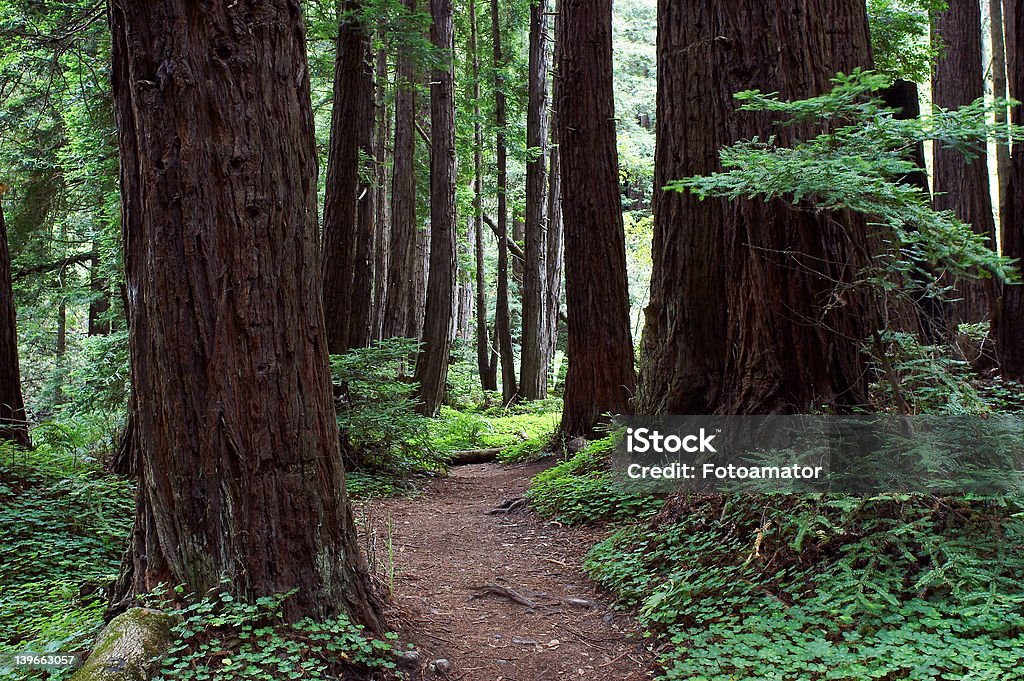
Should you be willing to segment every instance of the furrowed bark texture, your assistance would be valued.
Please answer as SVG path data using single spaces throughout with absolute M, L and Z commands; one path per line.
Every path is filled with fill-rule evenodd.
M 0 203 L 0 440 L 6 440 L 27 448 L 31 445 L 21 388 L 16 316 L 11 273 L 11 261 L 8 238 L 2 205 Z M 0 188 L 0 199 L 4 189 Z
M 143 3 L 118 1 L 111 3 L 115 102 L 122 159 L 123 224 L 128 288 L 134 416 L 133 442 L 139 478 L 136 517 L 126 578 L 132 593 L 144 593 L 159 583 L 182 584 L 197 594 L 219 586 L 226 577 L 229 589 L 245 599 L 298 589 L 284 607 L 287 618 L 324 617 L 343 612 L 377 630 L 382 624 L 359 549 L 345 489 L 331 389 L 322 305 L 316 218 L 316 157 L 301 7 L 295 0 L 200 4 L 185 0 L 157 0 Z
M 344 3 L 337 39 L 331 133 L 324 208 L 322 261 L 325 317 L 329 352 L 340 355 L 355 347 L 364 347 L 368 344 L 372 299 L 372 270 L 370 263 L 375 212 L 373 187 L 364 178 L 369 171 L 361 160 L 375 157 L 373 134 L 374 122 L 374 88 L 369 30 L 357 17 L 361 2 L 350 0 Z
M 419 386 L 422 413 L 429 416 L 436 415 L 444 398 L 449 356 L 453 340 L 453 323 L 457 278 L 456 179 L 455 112 L 453 51 L 454 47 L 453 12 L 452 0 L 431 0 L 432 20 L 431 41 L 446 57 L 446 65 L 433 71 L 431 91 L 431 243 L 423 342 L 417 361 L 415 379 Z
M 563 0 L 559 20 L 557 104 L 558 137 L 562 178 L 565 189 L 562 203 L 565 233 L 565 262 L 568 332 L 568 366 L 561 431 L 570 436 L 590 434 L 604 413 L 629 413 L 635 388 L 634 355 L 629 323 L 628 289 L 618 173 L 612 71 L 611 0 Z
M 1024 285 L 1001 286 L 1001 293 L 994 322 L 1000 371 L 1004 378 L 1024 382 Z M 1024 258 L 1024 146 L 1018 143 L 1014 145 L 1008 174 L 1006 212 L 1002 222 L 1001 243 L 1003 255 L 1020 260 Z M 1024 15 L 1024 0 L 1004 0 L 1010 96 L 1017 99 L 1024 97 Z M 1018 106 L 1011 111 L 1011 122 L 1017 125 L 1024 125 L 1024 114 Z
M 536 0 L 530 8 L 528 109 L 527 120 L 527 145 L 530 155 L 526 172 L 526 205 L 524 283 L 522 298 L 522 339 L 520 385 L 520 396 L 528 401 L 547 397 L 548 378 L 546 307 L 548 303 L 547 295 L 549 206 L 548 201 L 548 174 L 549 100 L 548 91 L 549 59 L 547 42 L 549 21 L 547 0 Z
M 865 4 L 859 0 L 740 0 L 726 4 L 689 0 L 659 0 L 658 63 L 659 67 L 652 290 L 646 315 L 637 410 L 647 413 L 701 414 L 706 413 L 763 414 L 803 410 L 824 404 L 853 405 L 866 402 L 862 344 L 868 333 L 865 292 L 848 287 L 864 265 L 868 239 L 864 223 L 841 214 L 821 215 L 782 202 L 701 200 L 690 194 L 660 190 L 672 180 L 719 170 L 718 149 L 740 139 L 777 134 L 784 142 L 809 131 L 773 125 L 769 115 L 738 112 L 735 92 L 756 88 L 794 100 L 828 91 L 835 73 L 871 64 Z
M 968 104 L 984 95 L 984 71 L 981 40 L 981 10 L 979 0 L 949 0 L 948 8 L 937 17 L 933 30 L 945 45 L 944 51 L 934 68 L 932 83 L 932 98 L 935 106 L 949 109 Z M 969 162 L 960 152 L 936 145 L 933 161 L 934 204 L 936 209 L 954 211 L 959 218 L 973 227 L 974 231 L 987 237 L 991 247 L 995 247 L 995 225 L 989 183 L 987 156 L 984 152 Z M 967 279 L 956 283 L 957 301 L 952 304 L 952 331 L 956 332 L 956 324 L 963 322 L 978 322 L 988 320 L 993 289 L 990 280 Z

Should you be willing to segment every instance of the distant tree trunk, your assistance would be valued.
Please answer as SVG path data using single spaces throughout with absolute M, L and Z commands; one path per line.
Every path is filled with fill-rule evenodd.
M 992 42 L 993 96 L 998 99 L 1004 99 L 1008 97 L 1006 43 L 1003 4 L 1002 0 L 989 0 L 991 34 Z M 996 145 L 997 162 L 998 200 L 998 211 L 1001 218 L 1006 210 L 1008 176 L 1010 172 L 1010 149 L 1005 145 Z M 1008 110 L 1004 106 L 995 111 L 995 123 L 1006 124 L 1008 120 Z
M 383 336 L 416 338 L 416 316 L 413 312 L 417 305 L 415 296 L 416 258 L 418 233 L 416 215 L 416 182 L 415 173 L 416 69 L 415 58 L 405 50 L 399 50 L 396 60 L 394 151 L 391 203 L 390 261 L 388 268 L 388 292 Z M 407 12 L 411 14 L 416 10 L 416 0 L 402 0 Z
M 430 219 L 419 221 L 416 232 L 416 239 L 414 261 L 414 279 L 412 321 L 412 326 L 415 338 L 422 340 L 424 333 L 428 284 L 430 264 L 430 254 L 432 245 L 431 234 L 432 227 Z M 421 133 L 430 128 L 432 115 L 430 106 L 423 106 L 416 112 L 419 119 L 419 129 Z M 429 167 L 432 150 L 431 141 L 425 133 L 423 137 L 426 144 L 426 163 Z M 431 81 L 432 76 L 429 71 L 423 77 L 424 86 L 428 88 L 433 96 L 433 87 Z
M 333 354 L 342 354 L 352 347 L 363 347 L 368 344 L 372 296 L 372 277 L 370 266 L 375 193 L 366 179 L 365 159 L 375 158 L 373 134 L 374 118 L 374 90 L 370 32 L 358 16 L 362 0 L 346 0 L 342 5 L 342 12 L 337 39 L 331 136 L 324 207 L 323 243 L 322 263 L 326 325 L 329 351 Z
M 570 436 L 590 434 L 604 413 L 630 413 L 635 384 L 634 354 L 629 322 L 629 309 L 624 236 L 619 187 L 612 71 L 612 0 L 562 0 L 559 22 L 557 89 L 557 134 L 563 183 L 573 189 L 563 194 L 568 330 L 568 366 L 561 431 Z
M 548 273 L 547 259 L 549 218 L 547 161 L 549 129 L 549 107 L 548 84 L 549 67 L 548 44 L 548 0 L 537 0 L 531 4 L 529 40 L 529 72 L 527 128 L 527 145 L 529 152 L 526 174 L 526 206 L 524 283 L 522 297 L 522 327 L 520 393 L 525 400 L 537 400 L 547 397 L 548 358 L 547 353 L 548 346 L 546 316 Z
M 550 124 L 551 136 L 548 202 L 547 257 L 545 317 L 545 364 L 550 369 L 555 357 L 558 335 L 558 329 L 562 308 L 561 304 L 563 267 L 563 245 L 562 194 L 557 132 L 557 111 L 553 104 Z M 556 0 L 553 34 L 557 42 L 560 29 L 558 17 L 560 10 L 561 0 Z M 557 99 L 557 76 L 553 80 L 552 88 L 555 92 L 552 99 Z M 554 67 L 556 74 L 558 69 L 557 62 Z
M 375 148 L 376 152 L 376 204 L 374 251 L 374 288 L 373 297 L 372 336 L 374 340 L 384 339 L 384 325 L 388 292 L 387 285 L 387 276 L 389 263 L 390 231 L 387 196 L 388 176 L 388 158 L 387 149 L 389 138 L 387 99 L 388 64 L 386 51 L 382 47 L 376 51 L 376 74 L 375 78 L 376 94 L 375 108 L 376 128 Z M 385 30 L 383 22 L 378 28 L 378 40 L 383 44 Z
M 431 81 L 431 243 L 423 342 L 417 361 L 415 379 L 418 384 L 422 413 L 428 416 L 436 415 L 444 398 L 450 353 L 453 339 L 452 320 L 455 310 L 457 271 L 456 181 L 457 177 L 456 156 L 454 76 L 454 37 L 452 0 L 431 0 L 432 23 L 431 42 L 444 55 L 445 65 L 434 69 Z
M 471 333 L 471 324 L 473 316 L 473 308 L 475 296 L 475 284 L 470 270 L 462 266 L 463 258 L 459 256 L 457 310 L 455 330 L 455 337 L 462 341 L 470 341 Z M 471 216 L 466 222 L 466 237 L 463 242 L 466 255 L 472 257 L 476 249 L 476 234 L 473 220 Z
M 895 311 L 899 315 L 906 315 L 912 318 L 906 320 L 898 319 L 892 323 L 886 322 L 886 327 L 919 333 L 924 343 L 932 344 L 943 343 L 948 337 L 946 326 L 950 313 L 949 306 L 938 298 L 926 295 L 922 292 L 915 299 L 911 310 L 900 309 Z M 917 83 L 899 79 L 881 93 L 885 105 L 898 111 L 894 118 L 901 120 L 913 120 L 920 117 L 920 99 Z M 931 196 L 927 173 L 924 143 L 920 142 L 915 145 L 912 154 L 912 159 L 919 170 L 901 178 L 901 182 L 919 189 L 929 201 Z M 915 272 L 915 276 L 922 288 L 935 278 L 931 275 Z M 929 271 L 929 263 L 921 262 L 917 264 L 922 270 Z
M 347 498 L 329 373 L 317 239 L 316 158 L 304 29 L 297 1 L 273 0 L 258 5 L 157 0 L 142 3 L 115 0 L 109 10 L 113 37 L 113 82 L 121 156 L 126 278 L 131 292 L 130 337 L 134 422 L 131 440 L 138 472 L 137 513 L 122 587 L 128 595 L 145 593 L 159 584 L 181 584 L 197 595 L 224 586 L 244 600 L 297 589 L 282 607 L 288 620 L 328 617 L 343 612 L 374 630 L 382 629 L 378 600 L 372 594 Z
M 932 96 L 935 107 L 954 108 L 971 103 L 984 95 L 984 70 L 981 41 L 981 11 L 979 0 L 949 0 L 948 9 L 939 14 L 932 29 L 945 45 L 944 53 L 935 64 L 932 82 Z M 933 162 L 934 204 L 937 209 L 954 211 L 961 220 L 971 225 L 976 233 L 984 235 L 990 240 L 990 246 L 995 247 L 995 226 L 989 184 L 987 156 L 983 149 L 977 158 L 969 161 L 958 151 L 937 145 Z M 952 331 L 960 322 L 979 322 L 989 319 L 991 295 L 991 280 L 966 279 L 956 283 L 957 300 L 952 307 Z
M 88 322 L 88 336 L 105 336 L 111 334 L 111 323 L 108 316 L 111 305 L 109 293 L 109 281 L 100 274 L 100 259 L 97 254 L 90 261 L 90 293 L 91 297 L 89 305 Z M 98 253 L 100 244 L 94 243 L 93 250 Z
M 514 210 L 512 214 L 512 239 L 520 249 L 525 242 L 525 223 L 522 216 L 519 212 Z M 521 292 L 524 282 L 525 265 L 524 258 L 517 258 L 512 260 L 512 278 Z
M 486 291 L 486 276 L 484 250 L 482 166 L 483 134 L 481 112 L 481 74 L 479 48 L 479 32 L 476 0 L 469 0 L 470 24 L 470 35 L 469 52 L 472 64 L 474 137 L 473 226 L 475 233 L 475 247 L 476 347 L 478 371 L 483 391 L 497 391 L 497 357 L 490 342 L 487 320 L 488 310 Z
M 503 54 L 499 0 L 491 0 L 492 37 L 494 72 L 497 177 L 498 197 L 497 203 L 498 245 L 497 295 L 495 315 L 495 327 L 501 367 L 503 402 L 507 406 L 518 398 L 518 390 L 511 331 L 511 316 L 509 302 L 508 214 L 507 193 L 508 188 L 507 169 L 507 109 L 504 78 L 501 72 L 505 65 Z
M 0 203 L 0 440 L 5 440 L 27 448 L 31 446 L 26 414 L 21 390 L 16 315 L 16 308 L 14 303 L 10 255 L 7 234 L 2 205 Z M 0 186 L 0 199 L 7 188 Z
M 865 223 L 845 215 L 794 209 L 787 201 L 699 200 L 692 194 L 658 190 L 654 194 L 655 218 L 651 302 L 647 308 L 637 406 L 644 413 L 705 414 L 765 414 L 803 411 L 825 405 L 848 406 L 866 403 L 865 363 L 860 349 L 869 332 L 866 291 L 850 286 L 864 267 L 868 238 Z M 655 187 L 660 188 L 672 180 L 720 170 L 719 149 L 740 139 L 778 135 L 784 143 L 810 132 L 797 126 L 775 127 L 771 115 L 739 112 L 733 94 L 755 88 L 797 99 L 828 91 L 835 73 L 871 64 L 866 7 L 862 0 L 788 0 L 766 3 L 755 0 L 737 0 L 717 9 L 702 0 L 659 0 L 657 138 Z
M 1008 380 L 1024 381 L 1024 286 L 1018 285 L 1002 286 L 994 324 L 1001 375 Z M 1013 146 L 1006 191 L 1007 199 L 1001 234 L 1002 252 L 1007 257 L 1024 260 L 1024 147 L 1019 143 Z M 1004 0 L 1009 84 L 1010 95 L 1017 99 L 1024 98 L 1024 0 Z M 1016 106 L 1011 112 L 1012 124 L 1024 126 L 1024 112 Z

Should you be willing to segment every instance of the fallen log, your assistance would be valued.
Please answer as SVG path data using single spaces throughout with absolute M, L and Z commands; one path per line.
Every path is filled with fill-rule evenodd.
M 449 464 L 455 466 L 495 462 L 498 456 L 504 449 L 502 446 L 498 448 L 470 450 L 454 452 L 449 456 Z

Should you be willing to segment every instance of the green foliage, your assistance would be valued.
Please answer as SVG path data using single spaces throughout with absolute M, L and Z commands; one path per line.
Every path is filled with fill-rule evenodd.
M 134 513 L 134 495 L 131 486 L 123 480 L 106 475 L 90 457 L 89 429 L 47 423 L 33 432 L 37 448 L 25 452 L 0 443 L 0 572 L 5 576 L 0 583 L 0 661 L 8 662 L 15 653 L 72 652 L 88 650 L 106 607 L 103 591 L 117 575 Z M 62 671 L 50 679 L 64 678 Z M 0 667 L 0 679 L 8 672 Z
M 834 211 L 847 209 L 867 216 L 876 226 L 875 231 L 882 246 L 865 278 L 876 290 L 901 292 L 920 291 L 932 297 L 945 294 L 928 270 L 939 267 L 954 277 L 993 277 L 1012 282 L 1018 278 L 1012 261 L 993 252 L 984 235 L 977 234 L 950 211 L 934 211 L 928 196 L 901 179 L 917 170 L 911 155 L 916 144 L 931 139 L 974 160 L 989 141 L 1005 144 L 1023 136 L 1020 128 L 995 125 L 988 120 L 993 107 L 982 100 L 954 111 L 941 110 L 914 120 L 897 120 L 874 94 L 888 83 L 886 76 L 858 70 L 850 75 L 838 74 L 831 93 L 790 103 L 756 90 L 737 94 L 741 112 L 771 112 L 785 121 L 783 125 L 802 124 L 823 132 L 791 146 L 779 146 L 776 138 L 744 140 L 721 150 L 722 172 L 675 181 L 667 188 L 692 191 L 701 198 L 787 199 L 802 209 Z
M 592 576 L 618 594 L 623 603 L 637 606 L 647 634 L 665 641 L 662 678 L 731 681 L 737 679 L 993 679 L 1013 678 L 1024 662 L 1024 558 L 1018 548 L 1024 536 L 1024 517 L 1019 499 L 973 500 L 913 496 L 848 497 L 704 496 L 677 499 L 659 515 L 660 523 L 626 527 L 591 551 L 586 567 Z
M 398 338 L 382 341 L 365 348 L 355 349 L 344 355 L 331 357 L 337 395 L 338 422 L 349 452 L 353 453 L 353 460 L 362 470 L 399 476 L 444 469 L 442 460 L 428 444 L 428 420 L 416 411 L 417 401 L 415 396 L 417 385 L 404 377 L 404 372 L 409 369 L 417 348 L 416 340 Z
M 929 38 L 932 18 L 947 7 L 945 0 L 867 0 L 875 69 L 892 79 L 902 79 L 922 83 L 929 79 L 932 63 L 941 51 L 941 45 L 932 45 Z
M 477 449 L 504 448 L 499 459 L 506 463 L 530 460 L 539 457 L 548 446 L 557 427 L 561 413 L 561 401 L 555 398 L 518 404 L 508 408 L 491 407 L 476 411 L 460 411 L 443 406 L 439 418 L 430 423 L 432 448 L 445 453 Z
M 343 614 L 320 623 L 307 619 L 295 623 L 285 623 L 280 610 L 291 593 L 260 598 L 253 604 L 236 601 L 226 590 L 172 610 L 179 620 L 172 630 L 175 640 L 154 681 L 243 681 L 276 681 L 293 679 L 334 681 L 339 678 L 382 678 L 381 672 L 394 669 L 393 650 L 396 634 L 387 634 L 385 639 L 372 638 Z
M 554 518 L 561 522 L 574 524 L 612 520 L 629 520 L 650 516 L 662 505 L 662 500 L 650 496 L 624 492 L 613 485 L 609 468 L 609 459 L 614 443 L 611 437 L 589 443 L 583 451 L 535 476 L 526 495 L 531 506 L 541 517 Z

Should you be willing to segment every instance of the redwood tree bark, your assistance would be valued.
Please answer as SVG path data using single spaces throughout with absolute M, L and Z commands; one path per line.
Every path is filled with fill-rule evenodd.
M 568 191 L 563 193 L 568 331 L 568 366 L 561 431 L 570 436 L 590 434 L 604 412 L 630 413 L 635 384 L 633 345 L 630 330 L 624 236 L 618 178 L 612 68 L 612 0 L 563 0 L 559 20 L 557 91 L 557 121 L 562 180 Z
M 0 440 L 6 440 L 27 448 L 31 446 L 20 381 L 16 312 L 14 300 L 8 239 L 2 205 L 0 203 Z M 0 199 L 6 188 L 0 186 Z
M 334 96 L 324 209 L 322 264 L 325 313 L 328 347 L 331 354 L 342 354 L 352 347 L 364 347 L 369 344 L 372 307 L 372 274 L 371 259 L 376 195 L 367 177 L 370 169 L 364 167 L 365 160 L 375 158 L 374 139 L 374 76 L 371 58 L 371 33 L 359 16 L 363 0 L 346 0 L 343 4 L 336 46 Z
M 376 53 L 376 71 L 375 82 L 376 104 L 376 127 L 375 138 L 376 160 L 376 207 L 374 247 L 374 277 L 373 310 L 371 325 L 373 340 L 382 340 L 387 298 L 387 275 L 390 255 L 389 248 L 390 228 L 387 196 L 388 178 L 388 163 L 389 123 L 387 103 L 388 63 L 386 51 L 381 46 Z M 382 21 L 378 28 L 378 40 L 383 44 L 385 28 Z
M 434 69 L 431 81 L 431 196 L 430 261 L 422 348 L 417 360 L 415 378 L 418 384 L 422 412 L 429 416 L 436 415 L 444 398 L 449 356 L 453 339 L 453 321 L 457 280 L 456 169 L 454 71 L 454 37 L 452 0 L 431 0 L 432 22 L 431 43 L 444 54 L 445 65 Z
M 932 29 L 946 46 L 934 69 L 932 83 L 932 97 L 934 105 L 944 108 L 954 108 L 971 103 L 984 95 L 984 70 L 981 40 L 981 11 L 979 0 L 949 0 L 948 9 L 939 14 Z M 996 243 L 994 216 L 990 192 L 987 154 L 983 151 L 974 160 L 967 160 L 960 152 L 937 145 L 933 162 L 934 205 L 938 210 L 952 210 L 977 233 L 987 236 L 993 249 Z M 957 300 L 952 306 L 951 331 L 955 332 L 959 322 L 979 322 L 989 319 L 992 295 L 991 280 L 966 279 L 956 283 Z
M 246 599 L 298 589 L 283 607 L 287 618 L 326 617 L 342 612 L 376 630 L 382 628 L 378 603 L 371 591 L 347 499 L 328 367 L 316 218 L 316 157 L 301 7 L 295 0 L 198 4 L 187 0 L 113 1 L 110 14 L 113 37 L 113 81 L 122 165 L 122 195 L 134 413 L 132 444 L 138 473 L 137 512 L 123 583 L 131 594 L 144 593 L 159 583 L 180 584 L 200 594 L 225 584 L 237 597 Z
M 994 322 L 1000 371 L 1003 377 L 1011 380 L 1024 381 L 1024 285 L 1002 286 Z M 1017 144 L 1013 147 L 1008 175 L 1006 211 L 1002 221 L 1001 241 L 1003 255 L 1024 261 L 1024 146 Z M 1024 96 L 1024 12 L 1024 0 L 1004 0 L 1009 86 L 1011 96 L 1018 99 Z M 1011 111 L 1011 122 L 1017 125 L 1024 125 L 1024 113 L 1019 106 Z
M 415 161 L 416 71 L 415 58 L 406 50 L 400 50 L 396 58 L 394 153 L 391 205 L 390 261 L 388 265 L 388 292 L 383 333 L 385 337 L 417 338 L 416 325 L 415 271 L 417 234 Z M 402 0 L 407 12 L 411 14 L 416 10 L 416 0 Z
M 501 71 L 505 66 L 503 51 L 499 0 L 491 0 L 491 8 L 496 134 L 498 254 L 496 307 L 495 312 L 495 329 L 501 368 L 503 403 L 507 405 L 519 397 L 512 341 L 509 299 L 508 216 L 507 191 L 508 187 L 507 170 L 507 107 L 504 78 Z
M 529 154 L 526 171 L 525 259 L 522 301 L 522 324 L 520 396 L 528 401 L 547 397 L 548 369 L 547 356 L 548 342 L 546 336 L 547 275 L 548 201 L 548 158 L 549 116 L 548 75 L 549 71 L 548 40 L 548 0 L 535 0 L 530 7 L 528 107 L 527 120 L 527 145 Z
M 841 214 L 820 215 L 782 202 L 699 200 L 692 194 L 655 190 L 655 218 L 651 299 L 646 315 L 637 408 L 645 413 L 708 414 L 764 414 L 807 410 L 825 405 L 858 405 L 866 403 L 865 367 L 860 348 L 869 331 L 864 290 L 848 286 L 857 277 L 869 251 L 864 223 Z M 770 115 L 738 112 L 735 92 L 756 88 L 797 99 L 829 91 L 834 73 L 871 65 L 866 8 L 862 0 L 740 0 L 721 6 L 698 0 L 659 0 L 657 149 L 655 187 L 662 188 L 671 180 L 720 170 L 719 149 L 740 139 L 778 135 L 782 142 L 808 134 L 804 128 L 774 126 Z

